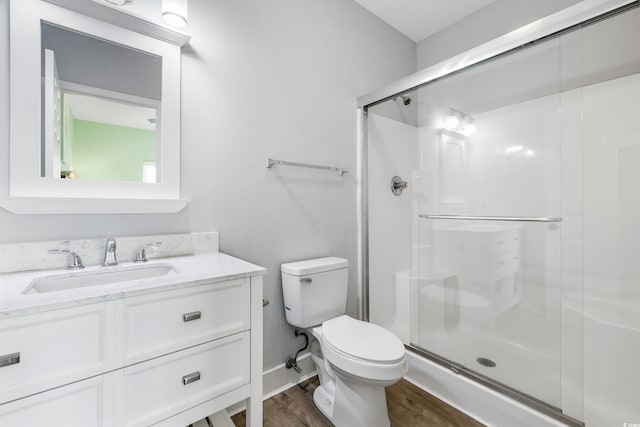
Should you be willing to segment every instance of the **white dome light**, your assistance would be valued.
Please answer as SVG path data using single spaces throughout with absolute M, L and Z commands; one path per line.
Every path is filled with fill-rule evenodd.
M 451 114 L 446 117 L 445 121 L 445 125 L 447 129 L 456 131 L 460 125 L 460 120 L 458 116 L 456 115 Z
M 120 6 L 124 6 L 130 3 L 132 3 L 136 0 L 103 0 L 106 2 L 115 5 Z
M 178 28 L 183 28 L 187 25 L 188 19 L 188 11 L 187 0 L 162 0 L 162 16 L 164 21 L 169 25 Z

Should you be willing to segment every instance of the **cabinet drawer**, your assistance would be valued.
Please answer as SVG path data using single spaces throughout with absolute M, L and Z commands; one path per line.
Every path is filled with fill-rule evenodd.
M 109 374 L 95 377 L 5 404 L 0 406 L 0 427 L 49 426 L 80 427 L 108 427 L 113 426 L 113 379 Z
M 93 304 L 73 308 L 0 320 L 0 360 L 3 360 L 0 369 L 0 403 L 12 400 L 101 373 L 111 368 L 113 357 L 106 352 L 113 347 L 112 335 L 106 333 L 109 313 L 105 311 L 105 304 Z M 6 356 L 19 353 L 19 361 L 15 358 L 10 362 Z
M 250 286 L 248 278 L 232 281 L 140 296 L 126 299 L 120 302 L 124 313 L 123 364 L 128 365 L 236 333 L 250 329 Z
M 250 332 L 247 331 L 194 347 L 162 357 L 128 367 L 122 370 L 121 378 L 117 379 L 116 394 L 119 398 L 120 406 L 116 408 L 116 425 L 129 427 L 148 426 L 245 384 L 249 383 L 250 375 L 249 355 L 250 349 Z

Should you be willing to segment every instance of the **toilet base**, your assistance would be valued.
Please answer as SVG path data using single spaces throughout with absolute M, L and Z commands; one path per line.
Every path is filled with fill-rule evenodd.
M 335 427 L 389 427 L 390 423 L 388 415 L 385 391 L 384 387 L 367 385 L 344 378 L 337 377 L 334 382 L 322 384 L 315 389 L 313 396 L 314 404 L 326 418 L 330 420 Z M 333 394 L 329 390 L 334 390 Z
M 329 394 L 323 385 L 319 385 L 315 390 L 313 394 L 313 399 L 315 405 L 325 417 L 331 420 L 334 408 L 334 396 Z
M 385 389 L 383 386 L 363 383 L 361 379 L 356 379 L 353 382 L 349 376 L 336 375 L 336 386 L 334 411 L 331 420 L 336 427 L 390 427 L 390 422 L 388 414 Z

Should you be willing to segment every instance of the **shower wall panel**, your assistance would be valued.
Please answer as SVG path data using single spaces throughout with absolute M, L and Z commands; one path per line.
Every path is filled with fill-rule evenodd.
M 394 119 L 374 113 L 368 115 L 368 139 L 369 189 L 369 230 L 370 248 L 369 252 L 370 278 L 369 285 L 371 321 L 392 330 L 405 342 L 409 343 L 409 289 L 411 233 L 411 207 L 413 186 L 411 177 L 417 166 L 416 158 L 417 146 L 417 128 L 403 120 L 399 110 Z M 390 187 L 391 179 L 398 175 L 409 182 L 409 187 L 398 197 L 392 193 Z M 405 108 L 404 104 L 394 102 L 389 106 L 398 110 Z

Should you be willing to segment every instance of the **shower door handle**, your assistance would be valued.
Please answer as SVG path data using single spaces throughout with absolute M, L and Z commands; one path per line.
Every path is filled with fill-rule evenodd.
M 453 215 L 419 214 L 419 218 L 430 219 L 453 220 L 468 220 L 472 221 L 476 220 L 483 221 L 503 221 L 526 222 L 539 222 L 548 223 L 563 222 L 563 217 L 517 217 L 495 216 L 477 216 Z

